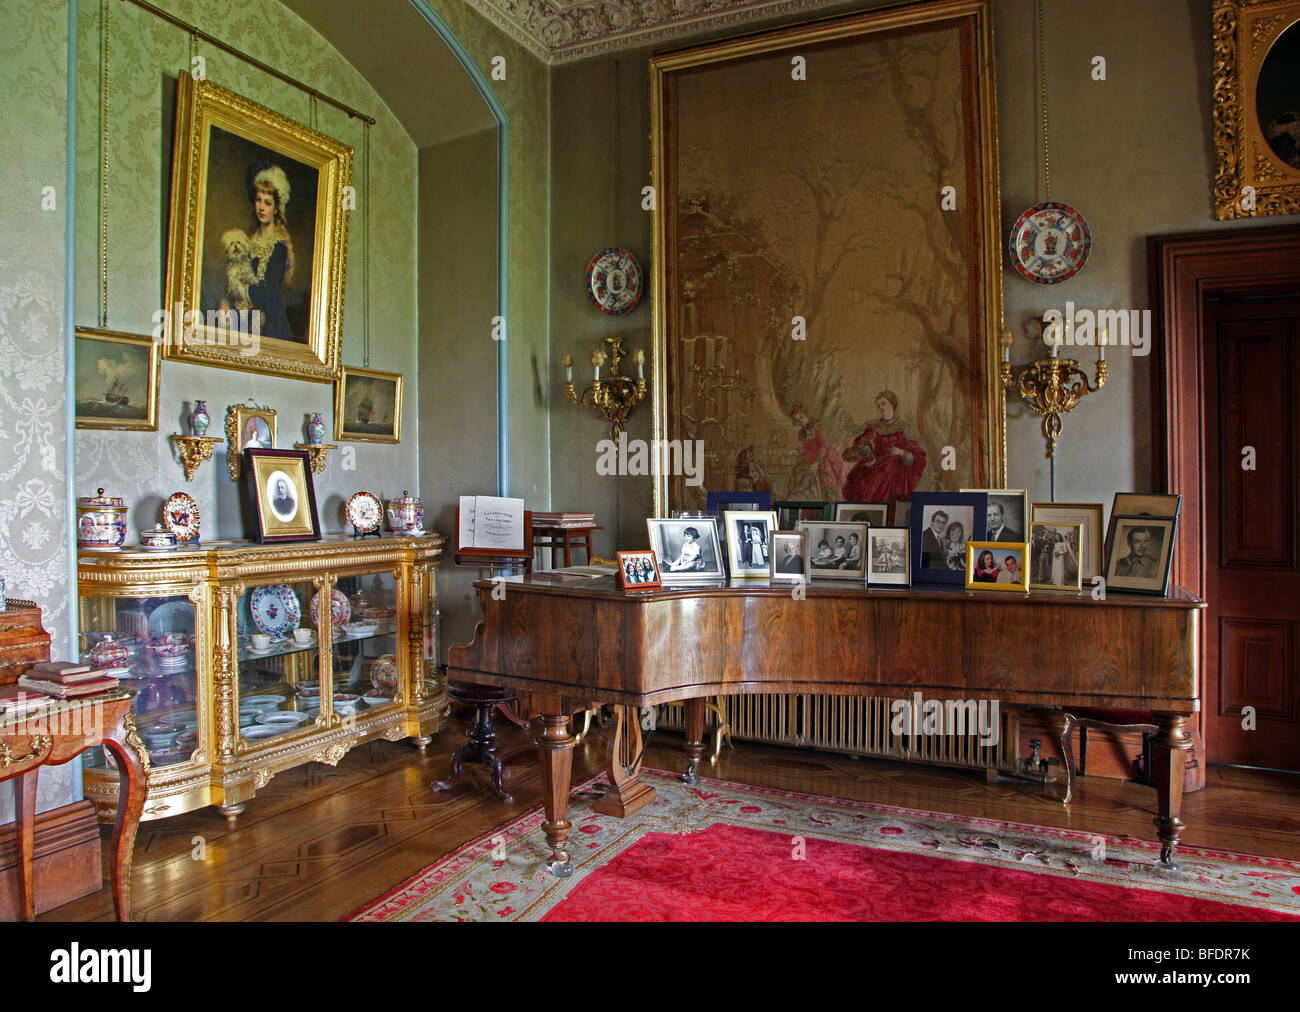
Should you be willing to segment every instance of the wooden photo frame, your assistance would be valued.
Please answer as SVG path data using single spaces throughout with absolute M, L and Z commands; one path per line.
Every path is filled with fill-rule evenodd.
M 675 475 L 654 475 L 654 511 L 699 508 L 706 488 L 724 487 L 738 478 L 790 500 L 890 500 L 914 491 L 1005 484 L 1005 421 L 999 373 L 1003 275 L 992 4 L 987 0 L 930 0 L 828 18 L 665 53 L 650 59 L 651 182 L 657 195 L 652 221 L 653 437 L 668 440 L 704 439 L 709 449 L 700 488 Z M 944 209 L 937 195 L 950 185 L 960 197 L 960 214 Z M 945 446 L 955 447 L 958 471 L 941 470 Z M 817 70 L 792 83 L 793 58 Z M 751 115 L 755 94 L 764 95 L 762 116 Z M 870 335 L 858 325 L 866 312 L 872 320 Z M 877 84 L 908 79 L 906 89 Z
M 910 530 L 904 526 L 870 527 L 867 533 L 867 564 L 866 577 L 869 586 L 909 586 L 911 582 Z
M 165 303 L 169 307 L 163 352 L 167 358 L 322 382 L 334 381 L 339 373 L 348 230 L 343 194 L 351 179 L 353 150 L 346 145 L 218 85 L 182 73 L 178 76 Z
M 662 582 L 654 552 L 648 549 L 635 551 L 620 551 L 616 553 L 618 565 L 616 579 L 618 588 L 624 590 L 635 590 L 656 588 L 661 586 Z
M 961 585 L 965 584 L 967 565 L 966 544 L 970 541 L 984 541 L 987 512 L 987 496 L 982 493 L 917 493 L 912 498 L 910 525 L 911 576 L 913 584 L 938 583 Z
M 770 535 L 769 554 L 771 561 L 771 582 L 782 582 L 801 583 L 809 581 L 810 576 L 809 570 L 808 537 L 806 531 L 790 531 L 773 529 Z
M 1182 494 L 1154 493 L 1124 493 L 1116 492 L 1113 497 L 1111 516 L 1149 516 L 1178 518 L 1181 512 Z
M 1177 518 L 1144 516 L 1112 517 L 1107 546 L 1106 586 L 1108 590 L 1164 596 L 1167 592 L 1173 550 L 1178 524 Z
M 732 578 L 766 578 L 771 575 L 770 540 L 771 533 L 778 529 L 777 513 L 771 510 L 740 511 L 726 510 L 723 521 L 726 532 L 726 546 L 729 572 Z
M 151 337 L 101 329 L 75 328 L 74 396 L 75 427 L 81 429 L 108 429 L 156 431 L 158 427 L 158 399 L 161 344 Z
M 1032 523 L 1030 529 L 1029 552 L 1030 589 L 1079 593 L 1082 588 L 1082 551 L 1084 526 L 1082 522 L 1066 523 Z
M 265 405 L 239 404 L 228 406 L 225 423 L 228 473 L 231 481 L 238 482 L 242 475 L 243 451 L 248 448 L 259 449 L 275 449 L 277 430 L 277 411 Z
M 1102 503 L 1047 503 L 1035 502 L 1030 505 L 1030 526 L 1041 523 L 1052 524 L 1079 522 L 1084 526 L 1081 545 L 1082 579 L 1086 582 L 1104 574 L 1105 564 L 1106 526 L 1104 520 L 1105 509 Z
M 1213 190 L 1215 217 L 1223 219 L 1300 214 L 1300 73 L 1300 0 L 1213 0 L 1213 132 L 1217 166 Z
M 891 526 L 910 528 L 911 501 L 910 497 L 898 497 L 894 502 L 891 511 Z
M 869 527 L 866 523 L 826 521 L 800 521 L 799 530 L 808 532 L 809 576 L 814 579 L 866 580 L 866 546 Z
M 314 487 L 308 454 L 304 451 L 268 449 L 245 449 L 243 453 L 246 500 L 254 539 L 260 544 L 311 541 L 320 540 L 320 528 Z
M 844 522 L 865 522 L 874 527 L 880 527 L 887 526 L 889 521 L 890 503 L 883 502 L 837 502 L 834 506 L 834 520 Z
M 401 431 L 403 374 L 356 367 L 344 366 L 335 387 L 334 421 L 336 440 L 387 443 L 393 444 L 400 443 Z
M 1028 544 L 981 540 L 967 542 L 965 589 L 972 590 L 1028 593 Z

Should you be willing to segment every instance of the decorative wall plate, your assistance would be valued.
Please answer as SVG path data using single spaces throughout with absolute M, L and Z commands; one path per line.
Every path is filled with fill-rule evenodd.
M 348 622 L 351 616 L 351 607 L 346 596 L 339 589 L 333 589 L 331 596 L 331 609 L 332 625 L 335 630 L 339 629 L 343 624 Z M 309 608 L 311 618 L 313 625 L 319 628 L 320 624 L 320 617 L 319 608 L 320 596 L 319 592 L 313 595 Z
M 292 589 L 286 584 L 256 587 L 250 594 L 250 608 L 253 620 L 260 631 L 274 637 L 286 637 L 300 624 L 301 613 L 299 602 Z
M 1047 285 L 1063 282 L 1077 274 L 1087 261 L 1091 246 L 1090 231 L 1082 214 L 1071 206 L 1055 202 L 1045 202 L 1033 206 L 1024 211 L 1013 226 L 1009 240 L 1010 259 L 1017 272 L 1025 279 L 1035 283 Z
M 383 520 L 384 512 L 383 505 L 377 496 L 367 491 L 358 491 L 349 497 L 345 506 L 345 516 L 347 521 L 353 525 L 358 534 L 369 534 L 379 530 Z
M 200 516 L 196 501 L 186 492 L 174 492 L 165 502 L 162 510 L 164 526 L 175 535 L 178 543 L 198 542 L 200 525 Z
M 590 297 L 601 312 L 613 316 L 623 315 L 635 307 L 640 299 L 643 287 L 643 271 L 637 259 L 627 250 L 616 247 L 610 247 L 597 252 L 588 265 L 586 283 Z

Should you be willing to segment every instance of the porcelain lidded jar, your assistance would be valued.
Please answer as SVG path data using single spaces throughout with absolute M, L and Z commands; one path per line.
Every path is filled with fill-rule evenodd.
M 106 632 L 90 651 L 90 660 L 96 667 L 113 669 L 129 667 L 132 659 L 131 651 L 126 644 L 122 642 L 116 634 Z
M 404 489 L 402 496 L 390 500 L 387 507 L 387 517 L 390 530 L 397 532 L 420 531 L 423 525 L 423 510 L 422 499 L 416 496 L 412 496 Z
M 210 418 L 204 401 L 196 399 L 194 408 L 189 417 L 192 436 L 204 436 L 210 424 Z
M 308 440 L 310 445 L 321 445 L 325 434 L 325 425 L 319 412 L 315 412 L 307 426 L 307 430 Z
M 153 528 L 142 530 L 140 534 L 140 542 L 143 547 L 154 549 L 175 548 L 177 544 L 177 535 L 160 524 L 156 524 Z
M 106 496 L 103 488 L 98 488 L 96 496 L 79 498 L 77 506 L 78 522 L 78 545 L 83 548 L 102 549 L 119 547 L 125 542 L 127 530 L 127 508 L 122 498 Z

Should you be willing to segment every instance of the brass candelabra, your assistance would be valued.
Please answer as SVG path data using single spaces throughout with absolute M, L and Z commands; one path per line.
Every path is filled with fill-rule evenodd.
M 1042 430 L 1047 443 L 1046 458 L 1055 459 L 1057 441 L 1062 429 L 1061 415 L 1073 412 L 1084 396 L 1099 390 L 1105 385 L 1109 368 L 1105 360 L 1106 333 L 1103 329 L 1098 345 L 1099 356 L 1095 366 L 1095 381 L 1090 381 L 1077 360 L 1059 357 L 1059 344 L 1053 344 L 1050 356 L 1019 367 L 1013 367 L 1009 360 L 1012 338 L 1010 330 L 1003 333 L 1003 359 L 1000 370 L 1001 383 L 1007 391 L 1015 390 L 1028 407 L 1043 418 Z
M 631 356 L 637 370 L 636 379 L 621 375 L 618 362 L 628 354 L 623 348 L 621 336 L 603 338 L 604 350 L 598 348 L 591 354 L 591 363 L 594 369 L 594 381 L 583 392 L 581 398 L 577 396 L 573 382 L 573 359 L 571 354 L 564 352 L 561 360 L 566 372 L 565 393 L 572 403 L 592 409 L 601 418 L 609 422 L 611 438 L 617 439 L 633 407 L 646 397 L 647 385 L 644 375 L 645 353 L 638 348 Z M 603 379 L 600 372 L 606 361 L 610 362 L 609 375 Z

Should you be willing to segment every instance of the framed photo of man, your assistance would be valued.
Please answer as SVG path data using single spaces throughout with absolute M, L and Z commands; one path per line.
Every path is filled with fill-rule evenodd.
M 618 568 L 617 573 L 617 584 L 619 589 L 628 590 L 650 589 L 661 586 L 661 579 L 654 553 L 648 549 L 640 551 L 621 551 L 617 553 Z
M 1145 516 L 1129 517 L 1112 517 L 1110 540 L 1107 547 L 1106 589 L 1164 596 L 1167 589 L 1177 519 Z
M 1078 593 L 1082 586 L 1082 558 L 1080 548 L 1083 538 L 1083 523 L 1076 522 L 1055 524 L 1031 523 L 1030 552 L 1030 588 L 1036 590 L 1068 591 Z
M 872 586 L 906 586 L 910 585 L 911 563 L 909 548 L 909 531 L 906 527 L 896 526 L 892 527 L 870 527 L 867 533 L 867 583 Z
M 809 578 L 808 536 L 806 531 L 775 531 L 771 533 L 769 552 L 772 562 L 771 582 L 806 582 Z
M 178 77 L 165 302 L 164 357 L 316 381 L 333 381 L 339 372 L 348 216 L 343 195 L 351 180 L 353 148 L 218 85 L 181 72 Z
M 724 526 L 727 532 L 727 553 L 731 578 L 758 577 L 769 577 L 771 573 L 771 561 L 769 556 L 771 532 L 777 529 L 777 519 L 775 511 L 739 511 L 729 510 L 724 512 Z
M 809 573 L 815 579 L 864 580 L 866 575 L 865 551 L 869 527 L 866 523 L 800 521 L 800 530 L 808 533 Z
M 933 583 L 964 584 L 966 571 L 966 543 L 971 540 L 984 541 L 989 501 L 984 493 L 915 493 L 912 498 L 910 549 L 912 556 L 912 583 Z
M 1029 508 L 1027 490 L 997 489 L 962 489 L 963 492 L 986 494 L 988 499 L 985 540 L 1007 543 L 1024 543 L 1027 539 Z
M 719 540 L 716 520 L 712 518 L 678 519 L 646 518 L 649 541 L 664 585 L 699 583 L 724 580 L 726 575 Z
M 244 470 L 246 494 L 255 539 L 261 544 L 320 540 L 320 529 L 314 487 L 307 453 L 303 451 L 249 448 L 244 450 Z

